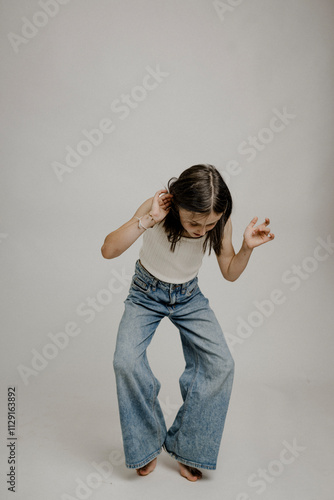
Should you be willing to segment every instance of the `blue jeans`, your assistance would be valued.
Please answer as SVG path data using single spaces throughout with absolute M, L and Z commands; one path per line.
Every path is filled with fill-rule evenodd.
M 125 463 L 128 468 L 141 468 L 160 454 L 163 448 L 178 461 L 189 466 L 207 469 L 215 469 L 233 382 L 234 370 L 234 362 L 219 324 L 207 298 L 203 295 L 198 285 L 198 276 L 183 284 L 172 284 L 159 280 L 145 269 L 138 259 L 135 265 L 135 270 L 127 297 L 124 302 L 125 308 L 119 325 L 113 363 L 116 380 L 118 402 L 125 457 Z M 180 332 L 185 362 L 185 369 L 179 380 L 183 402 L 168 432 L 158 398 L 160 383 L 152 372 L 148 362 L 146 351 L 161 320 L 166 315 Z

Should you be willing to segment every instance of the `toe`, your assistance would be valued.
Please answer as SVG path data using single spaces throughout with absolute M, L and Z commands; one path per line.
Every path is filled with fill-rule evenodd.
M 180 471 L 181 475 L 190 481 L 194 482 L 201 478 L 202 476 L 202 472 L 197 469 L 180 463 Z
M 191 474 L 198 478 L 201 478 L 202 476 L 202 472 L 199 470 L 195 468 L 191 468 L 190 470 Z

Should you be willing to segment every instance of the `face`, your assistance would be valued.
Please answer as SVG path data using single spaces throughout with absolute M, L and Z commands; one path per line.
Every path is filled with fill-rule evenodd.
M 179 214 L 181 223 L 185 231 L 187 237 L 199 238 L 215 227 L 216 223 L 219 221 L 223 214 L 219 214 L 212 212 L 208 215 L 198 214 L 179 208 Z

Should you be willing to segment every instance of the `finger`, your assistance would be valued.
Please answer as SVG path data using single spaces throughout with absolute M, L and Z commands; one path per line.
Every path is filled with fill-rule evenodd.
M 264 230 L 266 226 L 270 223 L 270 219 L 269 218 L 265 218 L 265 221 L 261 224 L 256 227 L 258 228 L 253 228 L 261 231 L 263 231 Z M 251 220 L 253 221 L 248 225 L 252 226 L 252 225 L 254 226 L 255 225 L 251 223 L 256 219 L 257 221 L 257 217 L 253 217 L 255 218 Z
M 258 218 L 256 215 L 251 221 L 249 224 L 249 226 L 254 227 L 254 226 L 256 223 L 258 219 Z
M 162 194 L 167 192 L 167 189 L 164 188 L 159 190 L 155 193 L 155 196 L 160 197 Z
M 270 229 L 266 227 L 266 225 L 267 224 L 263 223 L 261 224 L 255 228 L 253 229 L 258 231 L 261 232 L 270 232 Z
M 160 204 L 163 205 L 169 205 L 171 204 L 171 200 L 168 198 L 169 199 L 164 198 L 160 198 L 159 201 Z
M 160 201 L 166 202 L 171 200 L 172 196 L 173 195 L 167 194 L 163 194 L 159 196 L 158 199 Z
M 255 235 L 262 237 L 263 236 L 269 236 L 270 234 L 270 229 L 268 228 L 262 229 L 259 227 L 258 227 L 254 229 L 252 233 L 253 237 Z

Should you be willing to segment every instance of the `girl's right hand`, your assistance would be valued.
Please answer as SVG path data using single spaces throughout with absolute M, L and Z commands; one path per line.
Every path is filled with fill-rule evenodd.
M 152 216 L 156 222 L 161 222 L 165 218 L 168 213 L 170 209 L 171 203 L 171 199 L 173 195 L 167 192 L 167 189 L 161 189 L 155 193 L 154 197 L 152 201 L 152 206 L 150 212 L 149 212 Z

